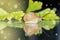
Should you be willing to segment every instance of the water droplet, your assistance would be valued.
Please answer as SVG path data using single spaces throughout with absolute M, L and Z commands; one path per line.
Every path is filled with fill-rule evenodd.
M 4 36 L 4 39 L 7 39 L 7 36 Z
M 4 32 L 5 31 L 1 30 L 0 33 L 3 34 Z
M 1 2 L 0 4 L 3 5 L 4 5 L 4 2 Z
M 21 40 L 19 37 L 18 40 Z
M 14 6 L 15 9 L 19 7 L 18 6 L 16 3 Z
M 49 4 L 44 5 L 47 7 L 48 5 Z
M 58 36 L 58 33 L 54 34 L 57 36 Z
M 57 8 L 53 8 L 53 9 L 56 13 L 57 9 Z

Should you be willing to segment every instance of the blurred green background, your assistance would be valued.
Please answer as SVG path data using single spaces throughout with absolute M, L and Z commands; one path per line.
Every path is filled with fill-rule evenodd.
M 26 11 L 28 4 L 28 0 L 0 0 L 0 8 L 2 8 L 8 12 L 12 12 L 21 10 Z M 5 29 L 1 30 L 0 31 L 0 40 L 25 40 L 25 38 L 26 38 L 23 30 L 21 29 L 10 27 L 6 27 Z

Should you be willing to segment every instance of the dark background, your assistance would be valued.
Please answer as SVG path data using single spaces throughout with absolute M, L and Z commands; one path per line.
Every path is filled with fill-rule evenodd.
M 43 2 L 43 8 L 41 9 L 50 8 L 52 9 L 55 8 L 58 10 L 56 11 L 58 16 L 60 16 L 60 0 L 32 0 L 35 1 L 39 1 Z M 46 6 L 47 3 L 48 6 Z

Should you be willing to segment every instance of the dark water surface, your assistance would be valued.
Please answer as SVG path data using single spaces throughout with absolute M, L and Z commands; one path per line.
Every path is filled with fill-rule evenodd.
M 33 36 L 28 39 L 29 40 L 60 40 L 60 22 L 59 25 L 55 25 L 57 26 L 53 29 L 49 31 L 47 31 L 43 29 L 44 31 L 42 35 Z M 40 10 L 42 10 L 46 8 L 50 8 L 55 10 L 57 15 L 60 16 L 60 0 L 39 0 L 37 1 L 42 1 L 43 3 L 43 9 Z M 37 0 L 33 0 L 35 1 Z

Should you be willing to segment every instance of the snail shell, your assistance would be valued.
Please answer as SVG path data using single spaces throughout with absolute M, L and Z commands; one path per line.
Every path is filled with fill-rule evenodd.
M 36 24 L 25 24 L 24 26 L 24 30 L 26 34 L 30 36 L 35 34 L 39 29 L 38 25 Z
M 35 13 L 32 12 L 27 14 L 24 16 L 24 21 L 26 22 L 27 21 L 31 21 L 35 19 L 39 19 L 38 18 L 35 14 Z
M 40 31 L 40 29 L 37 23 L 42 20 L 37 16 L 36 15 L 35 13 L 31 12 L 27 14 L 26 14 L 23 19 L 24 19 L 25 23 L 24 28 L 25 33 L 30 36 L 35 34 L 39 29 Z

